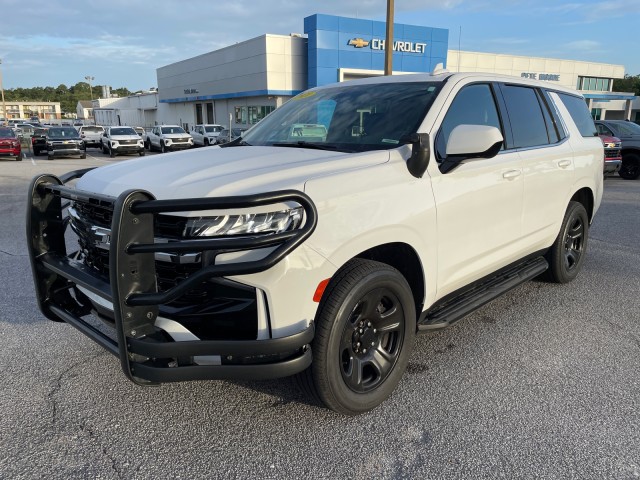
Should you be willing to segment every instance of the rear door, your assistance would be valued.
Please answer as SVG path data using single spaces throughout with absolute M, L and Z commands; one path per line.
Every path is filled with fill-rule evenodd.
M 522 162 L 524 178 L 523 221 L 523 237 L 526 243 L 527 254 L 548 247 L 553 241 L 558 233 L 561 220 L 567 207 L 566 202 L 573 184 L 574 171 L 573 160 L 573 151 L 568 141 L 557 112 L 553 108 L 551 100 L 543 90 L 532 86 L 517 84 L 500 84 L 500 88 L 513 133 L 513 149 L 518 152 Z

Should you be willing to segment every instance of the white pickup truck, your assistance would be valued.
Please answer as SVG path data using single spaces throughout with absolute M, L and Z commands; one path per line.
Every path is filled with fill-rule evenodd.
M 154 127 L 146 134 L 145 143 L 145 148 L 150 151 L 155 150 L 159 150 L 163 153 L 176 150 L 183 150 L 193 147 L 193 138 L 181 127 L 177 125 L 163 125 Z
M 70 323 L 118 357 L 126 377 L 139 384 L 211 379 L 275 378 L 295 374 L 302 389 L 336 411 L 352 416 L 374 408 L 389 396 L 403 376 L 416 335 L 445 328 L 501 294 L 538 275 L 562 284 L 575 279 L 586 260 L 590 225 L 600 205 L 603 191 L 603 148 L 583 96 L 573 90 L 544 82 L 490 74 L 447 72 L 362 79 L 315 88 L 291 99 L 239 138 L 221 146 L 72 172 L 62 177 L 41 174 L 32 181 L 27 233 L 38 302 L 45 317 Z M 66 252 L 64 227 L 68 224 L 77 237 L 77 252 Z M 92 312 L 105 321 L 110 335 L 98 330 L 84 318 Z M 64 185 L 78 177 L 75 187 Z
M 217 143 L 217 138 L 220 132 L 224 130 L 223 126 L 215 124 L 199 124 L 201 125 L 196 125 L 191 129 L 190 133 L 193 138 L 194 145 L 201 146 L 208 146 L 213 145 Z

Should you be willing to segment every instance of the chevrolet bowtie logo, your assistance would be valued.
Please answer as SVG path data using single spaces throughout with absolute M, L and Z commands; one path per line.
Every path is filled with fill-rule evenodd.
M 370 42 L 365 40 L 361 38 L 357 38 L 350 40 L 348 44 L 353 46 L 357 48 L 362 48 L 368 46 Z

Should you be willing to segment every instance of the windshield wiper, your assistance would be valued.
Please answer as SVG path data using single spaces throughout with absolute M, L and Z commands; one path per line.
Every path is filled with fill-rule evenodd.
M 295 142 L 291 142 L 273 143 L 272 146 L 303 148 L 323 150 L 334 151 L 352 152 L 352 150 L 340 149 L 336 146 L 328 144 L 311 143 L 304 141 L 299 141 Z

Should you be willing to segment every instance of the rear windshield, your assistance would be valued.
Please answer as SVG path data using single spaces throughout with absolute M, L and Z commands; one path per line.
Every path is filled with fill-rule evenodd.
M 113 135 L 137 135 L 136 131 L 132 128 L 128 127 L 123 127 L 121 128 L 111 128 L 110 132 L 112 136 Z
M 101 127 L 95 126 L 84 126 L 86 127 L 81 127 L 82 131 L 85 132 L 101 133 L 105 130 Z
M 77 131 L 72 127 L 59 128 L 53 127 L 48 130 L 48 136 L 51 138 L 77 138 L 79 135 Z
M 15 138 L 15 134 L 12 129 L 8 128 L 0 128 L 0 137 L 9 138 Z
M 180 127 L 162 127 L 160 131 L 164 134 L 178 134 L 187 133 Z

